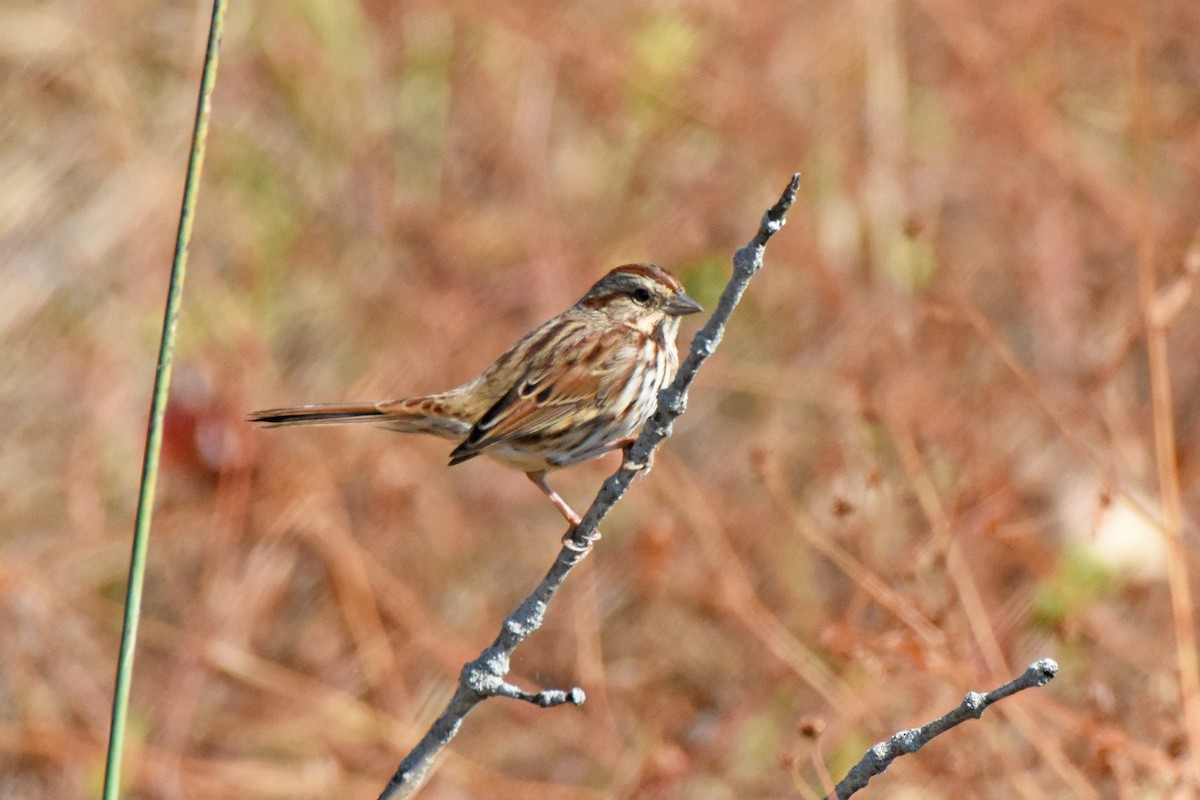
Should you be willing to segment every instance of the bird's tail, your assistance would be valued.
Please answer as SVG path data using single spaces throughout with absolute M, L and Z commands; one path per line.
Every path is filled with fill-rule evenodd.
M 339 424 L 361 422 L 384 422 L 387 415 L 377 403 L 347 403 L 343 404 L 314 404 L 257 411 L 249 415 L 249 421 L 260 423 L 273 427 L 295 425 L 310 425 Z
M 449 439 L 460 439 L 468 433 L 474 421 L 453 392 L 439 395 L 374 403 L 317 404 L 257 411 L 249 415 L 248 420 L 270 427 L 301 425 L 325 425 L 355 423 L 379 423 L 392 430 L 409 433 L 425 433 Z

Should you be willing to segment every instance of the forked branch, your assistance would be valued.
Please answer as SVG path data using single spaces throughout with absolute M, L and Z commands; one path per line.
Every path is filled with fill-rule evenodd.
M 696 335 L 673 383 L 660 393 L 657 412 L 648 420 L 621 467 L 605 482 L 578 526 L 571 532 L 545 578 L 505 620 L 497 639 L 474 660 L 464 665 L 456 691 L 442 714 L 401 763 L 381 794 L 379 800 L 396 800 L 414 795 L 439 752 L 449 743 L 474 705 L 490 697 L 499 696 L 523 700 L 544 707 L 585 702 L 584 692 L 579 688 L 526 692 L 506 680 L 512 654 L 516 647 L 541 626 L 548 604 L 568 574 L 586 555 L 598 537 L 598 526 L 648 462 L 655 448 L 670 435 L 674 421 L 685 411 L 688 390 L 702 364 L 711 356 L 722 339 L 726 324 L 754 275 L 762 268 L 764 249 L 770 237 L 784 225 L 786 213 L 794 202 L 799 184 L 799 174 L 794 175 L 777 203 L 765 213 L 754 239 L 734 253 L 732 277 L 724 289 L 713 314 Z

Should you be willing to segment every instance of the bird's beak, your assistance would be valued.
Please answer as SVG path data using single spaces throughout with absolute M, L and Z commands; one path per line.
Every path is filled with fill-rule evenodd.
M 703 311 L 703 309 L 698 303 L 685 293 L 680 291 L 671 298 L 663 307 L 667 314 L 673 316 L 682 316 Z

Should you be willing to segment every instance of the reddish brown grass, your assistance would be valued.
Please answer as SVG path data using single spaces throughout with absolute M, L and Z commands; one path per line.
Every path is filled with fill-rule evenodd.
M 1200 266 L 1200 12 L 1194 0 L 859 3 L 492 4 L 418 3 L 232 4 L 189 273 L 133 698 L 129 798 L 371 798 L 450 693 L 455 675 L 551 562 L 562 523 L 522 475 L 483 461 L 446 469 L 447 445 L 373 430 L 256 431 L 242 420 L 255 407 L 418 394 L 458 384 L 618 262 L 651 259 L 679 273 L 697 299 L 711 304 L 737 248 L 794 169 L 803 172 L 800 198 L 656 466 L 604 526 L 605 538 L 516 659 L 514 678 L 527 687 L 584 685 L 588 704 L 549 712 L 493 700 L 473 714 L 425 792 L 429 798 L 812 798 L 877 739 L 930 718 L 1049 655 L 1064 667 L 1051 687 L 1017 696 L 894 767 L 866 793 L 878 797 L 1184 797 L 1196 794 L 1200 722 L 1190 610 L 1200 568 L 1200 321 L 1193 284 Z M 138 467 L 207 7 L 52 0 L 0 8 L 0 403 L 6 422 L 0 472 L 0 796 L 35 800 L 96 795 L 102 765 Z M 565 471 L 555 485 L 579 507 L 616 462 Z

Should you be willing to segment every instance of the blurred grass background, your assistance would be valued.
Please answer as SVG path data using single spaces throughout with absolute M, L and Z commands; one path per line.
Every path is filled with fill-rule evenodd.
M 1187 797 L 1199 792 L 1184 714 L 1167 567 L 1196 591 L 1200 458 L 1200 321 L 1191 284 L 1200 266 L 1200 7 L 1191 0 L 916 1 L 499 4 L 290 1 L 231 5 L 186 292 L 132 706 L 128 798 L 371 798 L 448 697 L 460 665 L 494 637 L 500 619 L 542 574 L 557 548 L 562 521 L 524 477 L 485 460 L 445 469 L 446 444 L 372 430 L 255 431 L 242 420 L 248 410 L 303 402 L 392 398 L 447 388 L 474 375 L 525 331 L 569 305 L 611 265 L 649 259 L 678 272 L 700 302 L 712 304 L 739 247 L 795 169 L 803 172 L 800 198 L 656 466 L 606 522 L 604 539 L 513 664 L 525 687 L 584 685 L 587 706 L 548 712 L 495 700 L 474 712 L 424 794 L 432 798 L 664 798 L 815 797 L 822 763 L 837 777 L 875 740 L 945 712 L 969 689 L 991 689 L 1045 654 L 1061 661 L 1062 675 L 893 766 L 864 797 Z M 204 4 L 12 0 L 0 7 L 0 402 L 0 797 L 41 799 L 98 795 L 152 368 L 209 8 Z M 1148 361 L 1142 265 L 1157 275 L 1167 368 Z M 582 508 L 616 460 L 559 473 L 555 486 Z M 1172 559 L 1162 532 L 1174 515 L 1159 485 L 1180 485 L 1183 547 Z M 1151 390 L 1173 392 L 1170 412 L 1154 421 Z

